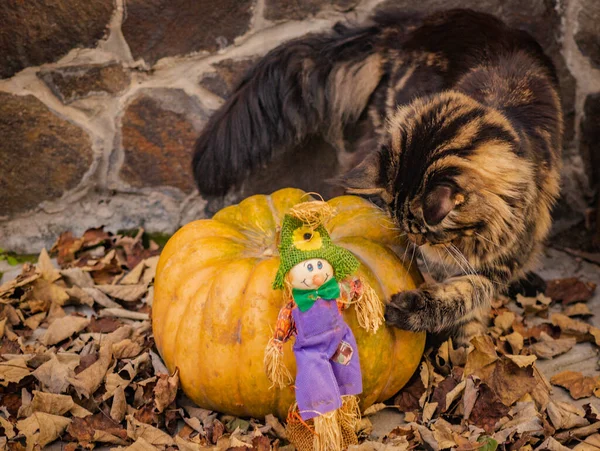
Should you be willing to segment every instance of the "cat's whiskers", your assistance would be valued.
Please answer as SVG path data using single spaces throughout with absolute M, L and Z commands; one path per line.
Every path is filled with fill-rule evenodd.
M 440 252 L 438 247 L 435 247 L 437 253 L 439 257 L 440 262 L 444 271 L 446 275 L 446 277 L 449 277 L 449 273 L 445 265 L 444 259 L 441 253 Z
M 413 260 L 416 253 L 416 250 L 417 246 L 413 245 L 413 249 L 411 257 L 408 268 L 405 274 L 404 279 L 404 283 L 406 286 L 407 281 L 407 277 L 409 276 Z
M 474 291 L 475 298 L 478 304 L 481 302 L 480 294 L 478 291 L 479 286 L 484 294 L 485 290 L 478 276 L 472 267 L 461 252 L 456 248 L 456 246 L 451 243 L 446 248 L 448 252 L 454 259 L 470 282 L 473 287 Z M 467 264 L 466 268 L 462 265 L 461 261 Z
M 492 241 L 481 234 L 477 232 L 475 232 L 473 233 L 482 239 L 497 247 L 501 247 L 500 246 L 499 244 Z
M 432 274 L 430 269 L 429 268 L 427 261 L 427 259 L 421 247 L 419 247 L 419 250 L 424 263 L 428 273 L 430 276 L 431 278 L 432 276 Z

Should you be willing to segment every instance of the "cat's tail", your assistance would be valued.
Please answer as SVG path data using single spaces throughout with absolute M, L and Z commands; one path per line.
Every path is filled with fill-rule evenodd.
M 249 71 L 226 103 L 210 118 L 196 144 L 192 165 L 199 191 L 209 195 L 223 195 L 233 186 L 237 185 L 253 170 L 267 163 L 275 154 L 286 152 L 309 135 L 319 133 L 334 141 L 340 139 L 342 126 L 357 120 L 380 81 L 383 71 L 383 57 L 378 51 L 376 43 L 382 29 L 377 25 L 361 28 L 351 28 L 338 24 L 332 32 L 312 35 L 285 43 L 268 53 L 254 68 Z

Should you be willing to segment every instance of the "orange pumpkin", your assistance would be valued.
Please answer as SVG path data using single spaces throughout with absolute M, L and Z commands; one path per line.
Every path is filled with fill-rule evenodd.
M 271 389 L 263 367 L 264 351 L 284 302 L 282 292 L 273 290 L 271 285 L 279 265 L 277 247 L 278 227 L 289 208 L 307 199 L 303 190 L 283 189 L 269 196 L 257 195 L 222 210 L 209 220 L 199 220 L 182 227 L 166 244 L 157 267 L 152 315 L 153 331 L 157 346 L 169 370 L 179 368 L 181 384 L 185 393 L 201 407 L 233 415 L 262 418 L 271 412 L 284 419 L 294 399 L 293 388 Z M 341 196 L 328 201 L 338 212 L 326 225 L 334 243 L 350 250 L 362 262 L 359 271 L 383 299 L 389 299 L 391 295 L 402 290 L 412 289 L 423 280 L 417 270 L 407 271 L 398 255 L 403 249 L 397 232 L 388 217 L 370 202 L 355 196 Z M 362 409 L 391 397 L 409 380 L 419 364 L 426 336 L 383 326 L 373 335 L 358 326 L 353 306 L 345 312 L 345 319 L 352 328 L 358 343 L 363 379 Z M 291 339 L 284 347 L 286 365 L 294 375 L 295 365 Z

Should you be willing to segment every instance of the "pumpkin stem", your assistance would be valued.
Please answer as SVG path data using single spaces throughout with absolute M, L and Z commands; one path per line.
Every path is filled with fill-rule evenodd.
M 363 288 L 362 292 L 356 301 L 356 305 L 355 305 L 358 321 L 360 326 L 369 332 L 376 332 L 383 323 L 384 315 L 384 306 L 376 292 L 367 281 L 361 278 L 361 283 Z
M 282 341 L 272 338 L 271 338 L 265 350 L 264 361 L 264 366 L 267 376 L 272 383 L 271 387 L 283 388 L 291 383 L 293 379 L 291 374 L 284 364 L 283 357 Z

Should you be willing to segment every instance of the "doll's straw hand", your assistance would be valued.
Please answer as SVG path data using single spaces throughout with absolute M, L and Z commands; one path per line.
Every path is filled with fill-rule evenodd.
M 280 340 L 272 338 L 269 341 L 265 350 L 264 362 L 264 366 L 267 376 L 272 383 L 272 387 L 282 388 L 292 383 L 293 378 L 283 362 L 283 342 Z

